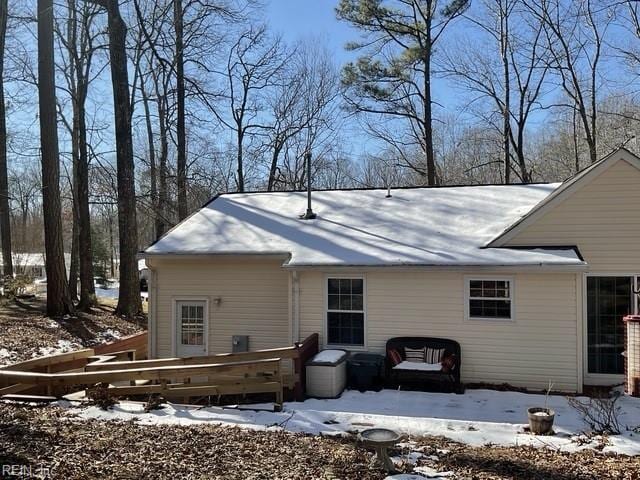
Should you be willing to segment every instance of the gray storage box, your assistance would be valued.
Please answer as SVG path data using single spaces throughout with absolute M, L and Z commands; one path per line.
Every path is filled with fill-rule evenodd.
M 306 365 L 306 392 L 308 396 L 320 398 L 334 398 L 339 397 L 346 386 L 347 375 L 346 360 L 348 357 L 348 352 L 341 350 L 324 350 L 315 355 Z

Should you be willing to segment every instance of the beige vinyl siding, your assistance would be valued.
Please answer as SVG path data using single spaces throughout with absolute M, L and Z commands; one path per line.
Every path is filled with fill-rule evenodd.
M 640 171 L 625 161 L 620 160 L 528 226 L 506 244 L 509 245 L 577 245 L 588 264 L 591 272 L 635 273 L 640 272 L 640 258 L 638 247 L 640 236 L 640 223 L 638 215 L 638 207 L 640 203 Z
M 199 259 L 153 260 L 157 290 L 156 297 L 157 357 L 172 357 L 172 326 L 173 302 L 182 298 L 205 297 L 209 298 L 209 354 L 230 352 L 232 348 L 232 335 L 249 335 L 249 349 L 254 350 L 286 346 L 290 344 L 289 311 L 289 274 L 281 268 L 282 260 L 259 260 L 235 261 L 231 259 L 215 259 L 203 257 Z M 220 298 L 220 304 L 216 305 L 215 298 Z
M 477 272 L 392 271 L 376 270 L 366 272 L 366 342 L 368 351 L 384 353 L 386 340 L 396 336 L 429 336 L 450 338 L 460 342 L 462 350 L 462 382 L 509 383 L 516 386 L 544 389 L 551 380 L 557 390 L 576 391 L 578 386 L 577 278 L 575 274 L 504 274 L 515 281 L 515 321 L 464 320 L 465 278 L 470 276 L 487 277 Z M 300 328 L 301 337 L 317 331 L 321 336 L 321 343 L 325 343 L 324 282 L 327 274 L 319 272 L 302 272 L 300 276 L 301 295 Z

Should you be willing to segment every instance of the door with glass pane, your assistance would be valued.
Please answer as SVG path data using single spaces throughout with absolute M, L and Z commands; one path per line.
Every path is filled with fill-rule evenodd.
M 587 342 L 588 374 L 624 374 L 624 360 L 622 354 L 624 347 L 624 328 L 623 317 L 634 312 L 634 277 L 620 276 L 588 276 L 587 281 Z
M 176 328 L 177 350 L 176 354 L 181 357 L 185 357 L 206 355 L 207 351 L 206 344 L 206 301 L 176 301 Z

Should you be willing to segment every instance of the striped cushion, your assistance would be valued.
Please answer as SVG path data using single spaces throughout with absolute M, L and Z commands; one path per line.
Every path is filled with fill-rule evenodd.
M 393 367 L 397 365 L 403 361 L 401 356 L 399 352 L 394 349 L 392 349 L 388 351 L 388 353 L 389 359 Z
M 427 349 L 426 348 L 417 349 L 405 348 L 405 357 L 406 361 L 411 362 L 425 362 L 425 354 Z
M 442 359 L 445 349 L 425 348 L 425 362 L 431 364 L 440 363 Z

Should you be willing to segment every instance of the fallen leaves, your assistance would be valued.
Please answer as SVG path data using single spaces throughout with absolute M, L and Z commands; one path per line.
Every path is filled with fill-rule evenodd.
M 261 431 L 210 425 L 177 426 L 173 425 L 139 425 L 136 421 L 118 422 L 70 418 L 67 410 L 54 406 L 40 407 L 0 402 L 0 464 L 11 462 L 32 465 L 45 465 L 51 468 L 52 478 L 77 479 L 85 478 L 118 479 L 236 479 L 250 480 L 275 479 L 369 480 L 386 478 L 386 474 L 371 467 L 372 454 L 357 443 L 354 438 L 348 439 L 306 435 L 279 431 Z M 488 480 L 536 479 L 571 480 L 640 479 L 640 458 L 605 454 L 588 450 L 577 453 L 567 453 L 530 447 L 472 447 L 454 442 L 442 437 L 421 437 L 403 443 L 392 453 L 401 471 L 418 473 L 453 472 L 446 478 Z
M 85 347 L 89 347 L 115 339 L 114 334 L 124 336 L 136 333 L 144 329 L 144 325 L 123 319 L 112 314 L 112 309 L 105 307 L 95 308 L 92 313 L 78 312 L 76 315 L 53 319 L 44 315 L 44 303 L 40 298 L 29 301 L 24 300 L 17 303 L 6 301 L 0 304 L 0 351 L 4 351 L 6 355 L 0 355 L 0 364 L 20 362 L 43 354 L 61 349 L 61 345 L 67 345 L 69 350 Z

